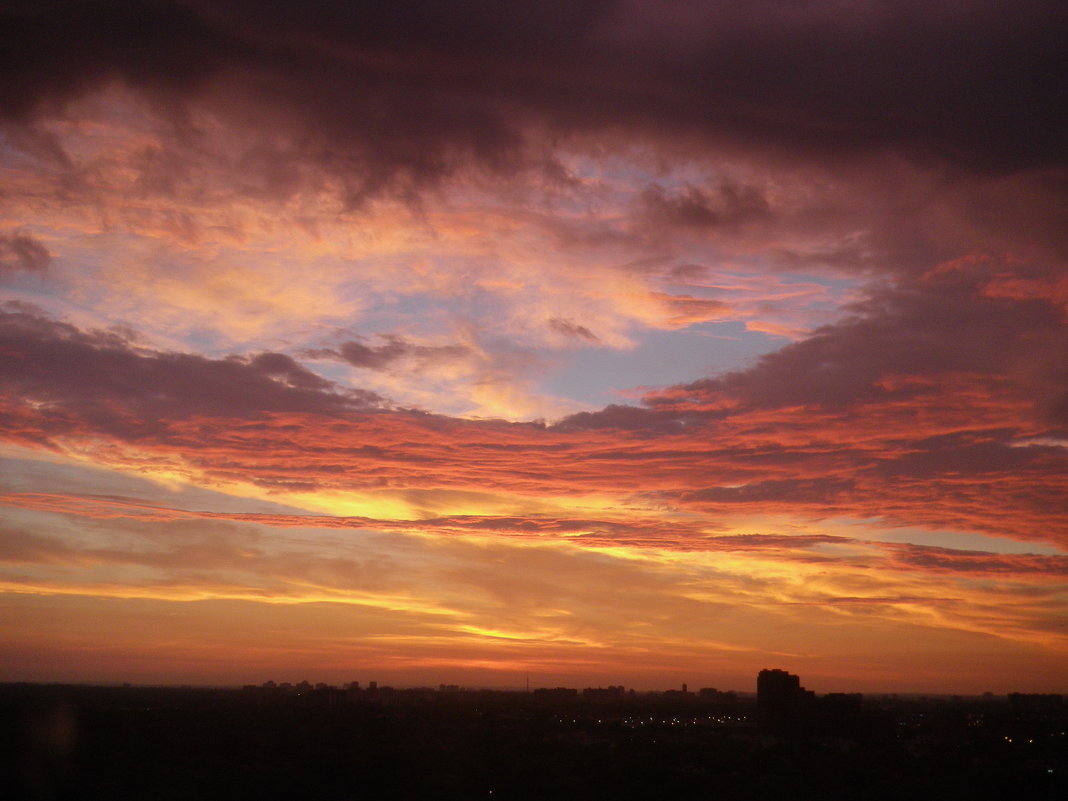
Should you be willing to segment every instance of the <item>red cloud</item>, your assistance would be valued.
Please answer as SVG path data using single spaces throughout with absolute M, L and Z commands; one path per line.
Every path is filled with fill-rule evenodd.
M 1009 577 L 1021 579 L 1040 578 L 1062 581 L 1068 576 L 1068 556 L 1031 554 L 1002 554 L 974 551 L 958 550 L 910 544 L 884 546 L 889 550 L 889 563 L 895 567 L 926 572 L 960 575 Z
M 1063 390 L 1058 375 L 1024 359 L 1033 341 L 1068 349 L 1058 316 L 1050 307 L 976 293 L 977 278 L 954 271 L 947 283 L 924 281 L 874 292 L 855 317 L 763 358 L 753 369 L 652 394 L 644 408 L 618 406 L 565 419 L 555 426 L 457 419 L 394 408 L 371 392 L 339 389 L 281 353 L 219 359 L 146 350 L 115 333 L 90 333 L 22 311 L 0 318 L 4 436 L 29 443 L 93 442 L 104 458 L 126 459 L 99 446 L 107 437 L 134 447 L 142 460 L 224 481 L 251 482 L 275 490 L 472 491 L 538 498 L 591 494 L 677 505 L 724 516 L 746 508 L 768 513 L 884 518 L 908 524 L 989 532 L 1027 539 L 1061 539 L 1068 526 L 1068 450 L 1040 440 L 1057 432 L 1038 418 L 1040 412 L 1056 423 L 1050 399 Z M 1037 411 L 1024 389 L 1046 387 Z M 938 300 L 954 302 L 944 315 L 935 314 Z

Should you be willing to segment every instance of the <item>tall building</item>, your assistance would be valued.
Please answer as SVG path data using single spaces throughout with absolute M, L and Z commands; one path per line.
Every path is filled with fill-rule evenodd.
M 794 728 L 802 724 L 808 712 L 815 694 L 801 686 L 799 677 L 780 669 L 764 669 L 757 676 L 757 687 L 758 713 L 761 724 L 770 728 Z

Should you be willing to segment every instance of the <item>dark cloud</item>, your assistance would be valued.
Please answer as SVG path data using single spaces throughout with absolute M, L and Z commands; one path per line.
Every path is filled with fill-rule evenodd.
M 156 447 L 214 480 L 252 483 L 277 490 L 385 491 L 426 512 L 422 523 L 436 531 L 488 530 L 515 536 L 577 536 L 584 542 L 646 544 L 686 551 L 774 545 L 771 541 L 721 541 L 689 523 L 523 518 L 440 518 L 453 503 L 483 500 L 471 487 L 534 496 L 613 492 L 640 506 L 692 512 L 745 513 L 751 504 L 768 514 L 839 515 L 941 529 L 988 532 L 1028 540 L 1064 541 L 1068 453 L 1054 436 L 1020 420 L 1021 399 L 1006 407 L 980 383 L 951 387 L 942 372 L 928 377 L 936 392 L 933 404 L 884 386 L 885 396 L 823 408 L 773 407 L 743 396 L 731 400 L 721 386 L 716 406 L 689 387 L 677 388 L 684 396 L 642 407 L 616 406 L 567 418 L 556 426 L 459 419 L 391 408 L 373 393 L 341 390 L 280 353 L 218 359 L 151 350 L 120 331 L 82 331 L 21 307 L 0 316 L 0 432 L 9 440 L 46 447 L 75 442 L 109 451 L 119 465 L 128 458 L 108 441 Z M 341 525 L 383 527 L 383 522 L 345 517 Z
M 376 346 L 370 346 L 358 341 L 352 340 L 343 343 L 336 349 L 319 349 L 306 351 L 308 358 L 327 358 L 345 361 L 355 367 L 377 370 L 385 370 L 406 359 L 411 359 L 424 365 L 438 361 L 460 358 L 469 353 L 466 347 L 457 345 L 449 346 L 431 346 L 417 345 L 395 335 L 387 335 L 382 337 L 384 344 Z
M 549 320 L 549 327 L 556 332 L 568 337 L 576 339 L 580 339 L 592 342 L 600 342 L 599 337 L 586 327 L 566 318 L 554 317 Z
M 48 268 L 52 260 L 52 255 L 44 245 L 31 235 L 23 233 L 0 235 L 0 277 L 18 271 L 42 273 Z
M 1028 472 L 1043 473 L 1049 468 L 1038 454 L 1041 450 L 1056 455 L 1059 449 L 1035 445 L 1028 447 L 1011 446 L 1004 443 L 980 440 L 973 434 L 956 434 L 918 439 L 911 444 L 909 451 L 880 461 L 874 471 L 888 478 L 904 476 L 919 479 L 951 474 L 978 476 L 985 474 L 998 476 L 1010 471 L 1019 476 Z M 1006 440 L 1011 437 L 1011 431 L 1005 431 Z M 1068 512 L 1068 501 L 1064 506 Z
M 106 0 L 83 2 L 21 2 L 15 1 L 0 16 L 0 30 L 6 43 L 4 68 L 0 76 L 0 109 L 6 117 L 21 118 L 55 111 L 68 101 L 117 78 L 137 88 L 187 95 L 225 64 L 251 58 L 248 48 L 224 30 L 212 25 L 192 8 L 177 2 L 110 2 Z
M 841 545 L 855 542 L 849 538 L 840 536 L 815 534 L 809 535 L 761 534 L 742 534 L 711 537 L 708 541 L 725 550 L 783 550 L 809 548 L 827 544 Z
M 502 174 L 532 167 L 553 172 L 553 154 L 539 143 L 570 135 L 677 139 L 835 160 L 855 154 L 893 151 L 919 161 L 936 160 L 967 169 L 1010 170 L 1064 166 L 1068 109 L 1062 101 L 1068 12 L 1061 2 L 880 2 L 788 4 L 770 0 L 731 5 L 516 0 L 503 5 L 483 0 L 287 4 L 255 0 L 164 2 L 10 2 L 0 21 L 6 52 L 0 79 L 0 109 L 9 120 L 30 121 L 116 79 L 174 111 L 200 104 L 231 124 L 290 138 L 274 155 L 280 164 L 292 150 L 345 181 L 353 201 L 385 190 L 414 192 L 473 162 Z M 727 212 L 697 195 L 656 198 L 651 203 L 690 223 L 705 224 Z M 718 200 L 750 207 L 752 198 L 721 193 Z
M 633 441 L 660 442 L 641 454 L 664 471 L 666 443 L 690 443 L 694 470 L 674 473 L 675 487 L 650 488 L 649 500 L 695 509 L 726 511 L 750 503 L 762 509 L 875 517 L 934 528 L 985 531 L 1026 539 L 1063 540 L 1058 528 L 1068 508 L 1065 482 L 1068 381 L 1068 340 L 1062 284 L 1046 266 L 983 257 L 948 263 L 919 278 L 871 286 L 843 321 L 818 329 L 809 338 L 761 357 L 751 368 L 648 393 L 642 407 L 616 405 L 567 417 L 554 427 L 560 432 L 616 433 Z M 691 462 L 679 447 L 672 468 Z
M 891 563 L 901 568 L 942 573 L 958 573 L 978 575 L 1006 575 L 1031 576 L 1042 575 L 1060 579 L 1068 575 L 1068 556 L 1033 554 L 1005 554 L 965 550 L 951 549 L 913 544 L 896 544 L 884 546 L 889 550 Z
M 381 407 L 383 400 L 375 394 L 359 390 L 340 391 L 282 354 L 266 353 L 249 358 L 212 359 L 197 355 L 154 351 L 135 346 L 123 333 L 114 331 L 85 332 L 65 323 L 18 310 L 0 312 L 0 394 L 18 399 L 20 405 L 34 404 L 51 416 L 55 434 L 63 431 L 68 415 L 119 437 L 132 437 L 166 426 L 166 421 L 206 415 L 222 417 L 250 417 L 269 412 L 310 412 L 329 415 Z
M 690 423 L 705 423 L 709 416 L 707 412 L 696 410 L 689 414 L 675 410 L 660 410 L 617 404 L 611 404 L 602 409 L 594 412 L 580 412 L 566 417 L 554 424 L 553 428 L 562 432 L 582 430 L 608 430 L 612 429 L 629 430 L 635 433 L 643 432 L 648 435 L 682 433 Z M 719 416 L 727 416 L 724 412 Z
M 916 603 L 925 604 L 959 604 L 963 598 L 918 596 L 840 596 L 825 599 L 810 603 L 833 605 L 891 605 Z
M 334 387 L 331 383 L 299 365 L 290 357 L 284 354 L 269 352 L 257 355 L 246 362 L 252 370 L 282 382 L 292 387 L 315 390 L 327 391 Z
M 851 496 L 855 488 L 854 481 L 848 479 L 828 478 L 814 479 L 766 480 L 734 487 L 714 487 L 683 494 L 679 499 L 685 502 L 722 503 L 765 503 L 769 501 L 789 501 L 795 503 L 810 503 L 827 504 L 839 498 Z
M 1059 4 L 1047 2 L 949 4 L 860 2 L 849 6 L 820 1 L 791 9 L 775 1 L 747 3 L 744 8 L 695 4 L 664 11 L 661 4 L 604 2 L 495 4 L 477 1 L 441 5 L 428 1 L 391 4 L 387 11 L 362 2 L 343 7 L 326 3 L 282 11 L 309 40 L 379 60 L 339 72 L 335 82 L 377 101 L 383 118 L 410 137 L 416 104 L 427 130 L 499 157 L 516 139 L 509 113 L 517 109 L 541 116 L 553 127 L 586 130 L 629 125 L 636 129 L 667 129 L 835 153 L 844 149 L 894 147 L 943 157 L 955 162 L 1016 167 L 1063 160 L 1065 117 L 1059 86 L 1068 64 L 1062 49 L 1067 14 Z M 244 3 L 228 19 L 227 30 L 252 30 L 271 37 L 280 50 L 295 46 L 294 28 L 276 26 L 267 34 L 259 3 Z M 387 97 L 384 90 L 404 88 L 407 100 Z
M 1054 297 L 1011 298 L 986 291 L 990 281 L 1004 269 L 996 262 L 984 261 L 897 283 L 869 287 L 867 298 L 848 307 L 853 314 L 840 322 L 820 328 L 807 339 L 762 356 L 754 367 L 654 393 L 645 400 L 653 410 L 675 409 L 681 416 L 721 416 L 723 407 L 739 403 L 748 408 L 811 407 L 843 409 L 859 403 L 901 400 L 953 385 L 953 376 L 970 375 L 973 381 L 1007 384 L 1029 399 L 1056 424 L 1068 423 L 1060 413 L 1068 396 L 1068 378 L 1062 365 L 1068 363 L 1068 330 L 1064 325 L 1064 312 Z M 662 415 L 648 415 L 647 422 L 658 421 Z M 633 412 L 634 422 L 641 422 L 641 414 Z
M 690 185 L 674 195 L 658 185 L 649 186 L 640 194 L 641 214 L 650 225 L 672 229 L 689 229 L 704 230 L 725 227 L 735 227 L 751 222 L 771 218 L 772 211 L 765 193 L 758 187 L 725 182 L 710 192 Z

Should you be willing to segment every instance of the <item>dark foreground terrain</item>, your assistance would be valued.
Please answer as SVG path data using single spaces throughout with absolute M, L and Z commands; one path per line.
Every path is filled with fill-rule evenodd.
M 824 697 L 802 712 L 769 720 L 751 700 L 683 694 L 586 698 L 572 694 L 405 690 L 347 691 L 324 687 L 212 689 L 21 685 L 0 685 L 0 797 L 11 799 L 324 799 L 421 799 L 754 799 L 940 799 L 1068 799 L 1068 709 L 1055 697 L 1016 696 L 975 699 L 862 699 L 856 696 Z

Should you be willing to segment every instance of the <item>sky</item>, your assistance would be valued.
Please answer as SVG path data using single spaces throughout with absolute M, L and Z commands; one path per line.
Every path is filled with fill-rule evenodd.
M 745 0 L 514 0 L 14 2 L 0 17 L 0 680 L 209 684 L 316 681 L 411 685 L 701 687 L 752 691 L 760 668 L 786 668 L 817 692 L 1068 692 L 1068 193 L 1068 6 L 1054 0 Z

